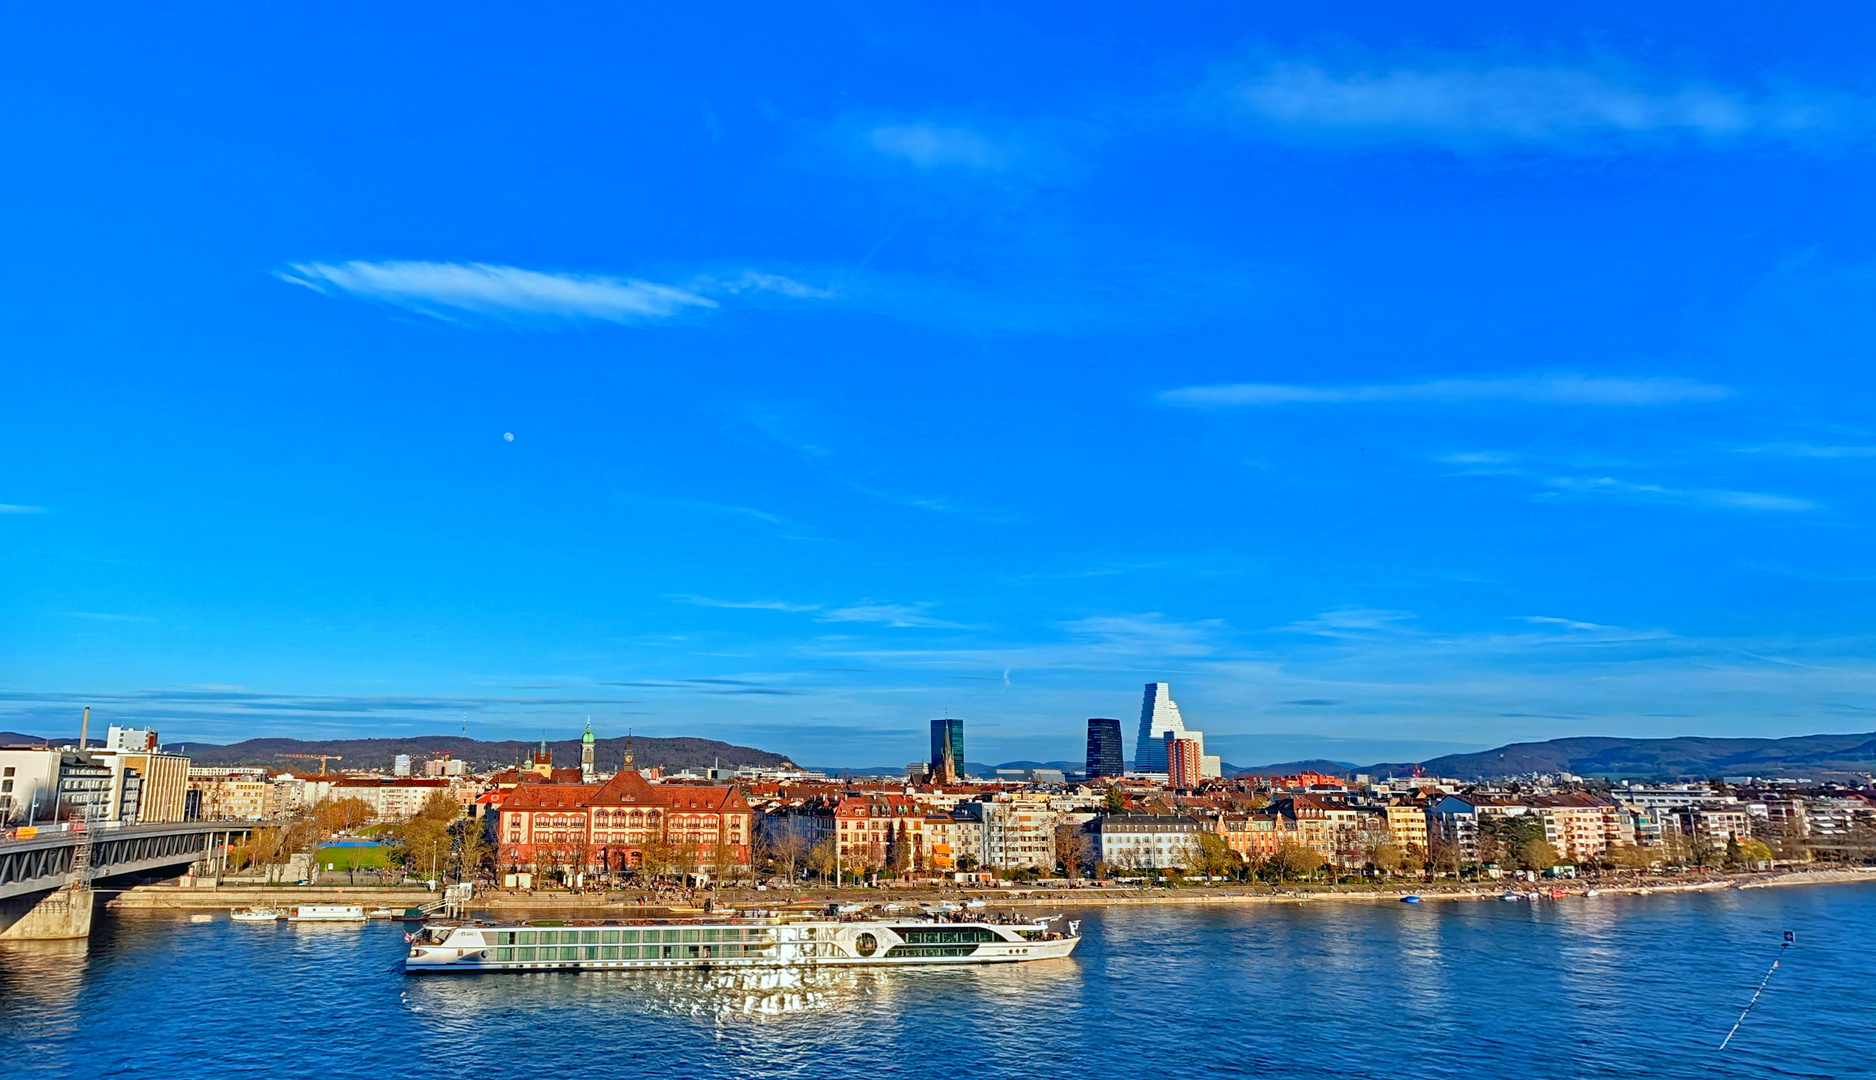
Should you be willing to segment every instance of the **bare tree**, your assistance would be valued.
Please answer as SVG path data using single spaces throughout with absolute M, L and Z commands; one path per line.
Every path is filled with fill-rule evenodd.
M 1087 835 L 1078 824 L 1064 824 L 1055 829 L 1055 859 L 1070 880 L 1078 880 L 1082 875 L 1084 863 L 1088 856 L 1089 845 Z
M 808 853 L 810 847 L 802 823 L 791 815 L 774 820 L 764 834 L 768 858 L 780 866 L 787 878 L 792 882 L 796 877 L 798 865 Z

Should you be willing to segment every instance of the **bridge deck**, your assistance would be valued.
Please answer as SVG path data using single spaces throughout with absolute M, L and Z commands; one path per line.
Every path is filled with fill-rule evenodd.
M 247 832 L 253 823 L 211 821 L 95 828 L 91 830 L 90 880 L 104 883 L 117 876 L 142 875 L 185 866 L 203 857 L 210 848 L 212 836 L 227 832 Z M 82 830 L 46 828 L 29 838 L 0 841 L 0 900 L 58 889 L 70 881 L 74 856 Z

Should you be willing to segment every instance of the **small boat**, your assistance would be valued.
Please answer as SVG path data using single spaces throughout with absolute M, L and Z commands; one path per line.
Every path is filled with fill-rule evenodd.
M 232 910 L 230 914 L 231 921 L 245 923 L 274 923 L 283 917 L 282 913 L 272 908 L 262 908 L 251 907 Z
M 197 913 L 190 916 L 190 923 L 210 923 L 214 921 L 212 915 L 207 914 Z
M 1500 899 L 1504 901 L 1518 901 L 1522 899 L 1522 895 L 1514 891 L 1506 891 L 1501 895 Z
M 961 910 L 961 905 L 951 901 L 937 901 L 939 902 L 922 903 L 918 906 L 923 910 L 931 912 L 951 912 Z
M 965 902 L 964 907 L 971 909 L 980 909 L 986 907 L 986 901 L 979 899 L 973 899 Z
M 287 918 L 291 923 L 312 922 L 366 922 L 364 910 L 360 905 L 303 904 L 297 906 Z
M 369 919 L 382 919 L 387 920 L 392 919 L 398 914 L 388 907 L 382 907 L 373 909 L 366 914 Z
M 1399 897 L 1400 903 L 1417 904 L 1422 902 L 1422 898 L 1417 895 L 1410 894 Z
M 1594 888 L 1588 888 L 1583 895 L 1588 898 L 1596 897 L 1601 895 L 1601 890 Z

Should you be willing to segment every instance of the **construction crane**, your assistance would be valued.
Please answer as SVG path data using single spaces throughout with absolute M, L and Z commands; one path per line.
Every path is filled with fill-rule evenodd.
M 327 760 L 342 760 L 342 756 L 335 754 L 309 753 L 280 753 L 275 756 L 281 758 L 304 759 L 316 759 L 320 761 L 320 776 L 327 776 Z

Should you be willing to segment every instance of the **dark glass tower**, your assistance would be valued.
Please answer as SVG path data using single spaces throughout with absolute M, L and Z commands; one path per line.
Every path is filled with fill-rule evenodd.
M 1099 777 L 1124 775 L 1125 767 L 1122 730 L 1119 719 L 1091 718 L 1087 722 L 1087 735 L 1085 772 L 1087 780 L 1093 780 Z
M 964 758 L 964 728 L 962 719 L 947 718 L 930 721 L 930 766 L 934 781 L 941 783 L 954 782 L 962 773 Z

